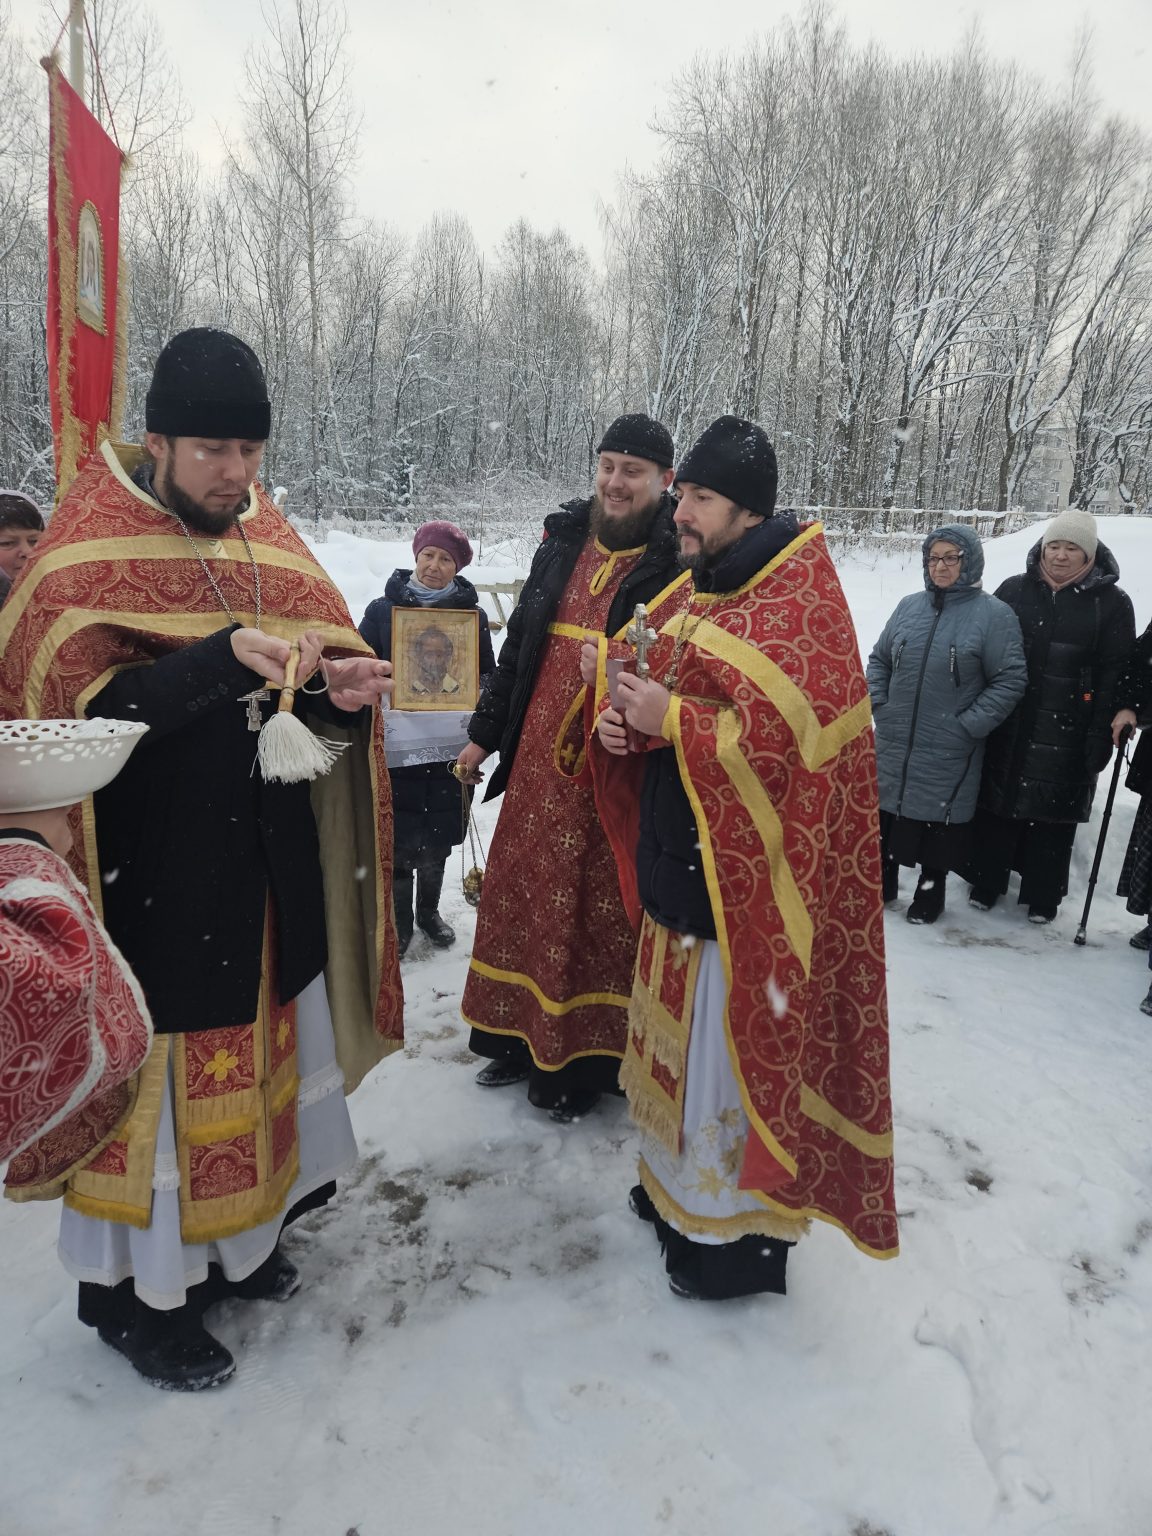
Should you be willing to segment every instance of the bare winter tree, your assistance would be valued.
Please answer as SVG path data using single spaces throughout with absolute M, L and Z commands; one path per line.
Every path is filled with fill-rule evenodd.
M 174 330 L 191 323 L 225 324 L 250 340 L 264 360 L 274 405 L 265 471 L 299 511 L 407 514 L 411 505 L 451 507 L 490 533 L 504 507 L 520 507 L 534 538 L 542 506 L 585 482 L 601 430 L 618 410 L 646 409 L 665 421 L 682 447 L 712 416 L 732 409 L 758 418 L 779 444 L 782 498 L 838 508 L 1049 506 L 1071 455 L 1073 502 L 1092 506 L 1105 491 L 1143 509 L 1152 490 L 1152 218 L 1147 142 L 1131 124 L 1099 111 L 1083 47 L 1066 88 L 1052 93 L 1014 67 L 992 61 L 973 34 L 948 59 L 903 58 L 852 46 L 824 0 L 735 53 L 689 62 L 655 124 L 660 158 L 645 175 L 625 172 L 603 217 L 603 266 L 560 230 L 544 233 L 519 220 L 488 253 L 459 213 L 441 213 L 412 238 L 358 217 L 349 192 L 358 136 L 346 72 L 348 26 L 335 0 L 264 0 L 264 42 L 245 61 L 243 129 L 217 177 L 206 180 L 180 141 L 185 109 L 155 21 L 132 0 L 89 0 L 101 67 L 88 81 L 91 104 L 134 152 L 122 228 L 132 267 L 130 397 L 138 409 L 154 354 Z M 0 476 L 52 491 L 44 356 L 45 170 L 42 82 L 0 2 Z
M 1004 510 L 1015 502 L 1039 430 L 1069 392 L 1091 340 L 1106 323 L 1128 271 L 1147 249 L 1152 223 L 1152 202 L 1137 180 L 1148 161 L 1148 144 L 1132 126 L 1112 118 L 1097 126 L 1086 59 L 1077 59 L 1066 98 L 1037 112 L 1025 145 L 1024 221 L 1017 272 L 1001 290 L 999 313 L 993 318 L 994 364 L 1004 370 L 1003 429 L 997 488 L 997 507 Z
M 347 25 L 343 10 L 325 0 L 271 0 L 261 9 L 269 40 L 248 58 L 245 70 L 249 108 L 243 176 L 245 186 L 271 179 L 289 196 L 280 206 L 280 216 L 297 227 L 306 270 L 308 342 L 307 399 L 309 450 L 308 501 L 314 516 L 320 516 L 329 451 L 348 469 L 337 421 L 332 418 L 324 330 L 326 281 L 350 232 L 346 182 L 355 158 L 359 121 L 349 105 L 345 56 Z
M 51 487 L 51 431 L 47 405 L 43 307 L 47 276 L 45 244 L 46 142 L 40 98 L 44 78 L 34 65 L 21 37 L 15 32 L 6 0 L 0 0 L 0 481 L 46 495 Z
M 179 137 L 191 117 L 177 76 L 164 49 L 160 28 L 153 13 L 130 0 L 88 0 L 86 15 L 95 61 L 85 74 L 87 106 L 138 168 L 145 167 Z M 130 177 L 125 184 L 126 197 L 132 198 L 135 185 Z

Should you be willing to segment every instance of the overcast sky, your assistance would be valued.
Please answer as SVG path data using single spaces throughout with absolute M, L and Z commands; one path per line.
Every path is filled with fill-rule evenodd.
M 617 175 L 626 163 L 645 169 L 657 150 L 649 123 L 660 108 L 675 109 L 675 73 L 697 51 L 733 50 L 802 7 L 786 0 L 437 0 L 347 0 L 352 89 L 364 122 L 354 184 L 358 212 L 389 221 L 411 234 L 437 210 L 466 213 L 482 245 L 490 248 L 513 220 L 522 215 L 541 228 L 561 224 L 599 256 L 598 201 L 614 196 Z M 873 39 L 897 55 L 948 53 L 976 19 L 994 56 L 1013 59 L 1056 84 L 1063 78 L 1078 28 L 1090 13 L 1098 94 L 1108 107 L 1127 112 L 1152 131 L 1152 0 L 982 0 L 966 4 L 918 0 L 842 0 L 838 12 L 855 42 Z M 240 119 L 243 53 L 261 35 L 260 0 L 170 0 L 156 7 L 171 62 L 195 111 L 189 141 L 209 166 L 220 160 L 219 124 L 235 129 Z M 45 0 L 10 0 L 15 22 L 37 50 L 48 47 L 55 32 Z

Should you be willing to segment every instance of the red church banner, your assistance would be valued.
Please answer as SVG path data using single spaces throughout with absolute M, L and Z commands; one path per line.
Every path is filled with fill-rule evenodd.
M 125 318 L 119 307 L 119 204 L 122 154 L 51 60 L 49 64 L 50 152 L 48 223 L 49 243 L 47 354 L 59 498 L 64 494 L 84 457 L 105 437 L 117 435 L 123 403 Z

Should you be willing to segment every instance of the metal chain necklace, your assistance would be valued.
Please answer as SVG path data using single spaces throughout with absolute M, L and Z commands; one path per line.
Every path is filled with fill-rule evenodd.
M 686 646 L 692 639 L 704 616 L 704 609 L 693 615 L 686 612 L 681 615 L 681 626 L 676 638 L 670 665 L 662 681 L 664 686 L 671 694 L 676 691 L 682 654 Z
M 184 521 L 177 512 L 172 512 L 190 545 L 219 603 L 231 623 L 240 627 L 240 622 L 235 616 L 205 558 Z M 260 571 L 246 531 L 242 522 L 237 521 L 237 526 L 253 571 L 255 594 L 255 628 L 260 629 L 262 614 L 262 593 Z

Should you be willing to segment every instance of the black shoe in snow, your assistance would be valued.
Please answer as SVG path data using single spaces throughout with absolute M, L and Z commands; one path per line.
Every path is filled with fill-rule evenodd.
M 1152 945 L 1152 926 L 1147 925 L 1130 937 L 1129 942 L 1130 947 L 1146 953 Z
M 942 914 L 944 907 L 943 901 L 934 899 L 934 893 L 929 892 L 923 899 L 918 893 L 906 912 L 906 922 L 915 925 L 930 925 L 935 923 Z
M 413 935 L 413 918 L 411 910 L 405 912 L 397 911 L 396 918 L 397 946 L 399 958 L 404 958 L 410 946 Z
M 969 891 L 968 902 L 969 906 L 979 911 L 989 911 L 993 909 L 999 900 L 999 894 L 987 888 L 973 886 Z
M 602 1094 L 598 1091 L 587 1090 L 565 1094 L 561 1099 L 549 1112 L 551 1120 L 559 1124 L 572 1124 L 584 1118 L 599 1102 Z
M 1144 998 L 1139 1005 L 1141 1012 L 1152 1017 L 1152 987 L 1150 987 L 1148 993 Z
M 426 935 L 435 947 L 445 949 L 455 944 L 456 936 L 454 929 L 443 920 L 437 911 L 427 912 L 418 911 L 416 915 L 416 924 Z
M 793 1243 L 757 1235 L 748 1235 L 728 1244 L 711 1246 L 693 1242 L 669 1267 L 669 1289 L 683 1299 L 712 1301 L 727 1300 L 762 1294 L 786 1295 L 786 1270 L 788 1254 Z
M 927 925 L 935 923 L 945 910 L 947 870 L 925 869 L 921 875 L 906 915 L 906 920 L 913 925 Z
M 476 1076 L 475 1081 L 478 1086 L 496 1088 L 514 1085 L 527 1079 L 529 1075 L 529 1068 L 526 1062 L 507 1058 L 497 1058 L 484 1067 Z
M 233 1355 L 199 1323 L 170 1330 L 152 1323 L 156 1315 L 149 1309 L 144 1318 L 129 1328 L 99 1327 L 98 1334 L 101 1339 L 122 1354 L 145 1381 L 164 1390 L 194 1393 L 222 1385 L 235 1374 L 236 1364 Z
M 231 1283 L 230 1288 L 231 1295 L 242 1300 L 269 1300 L 277 1302 L 285 1302 L 300 1289 L 302 1282 L 298 1269 L 277 1247 L 265 1261 L 250 1275 L 241 1281 Z
M 654 1204 L 641 1184 L 637 1184 L 630 1190 L 628 1198 L 629 1209 L 640 1219 L 646 1222 L 654 1222 L 657 1214 Z
M 1054 908 L 1046 908 L 1033 905 L 1028 907 L 1028 921 L 1037 926 L 1050 924 L 1055 918 L 1058 910 Z

